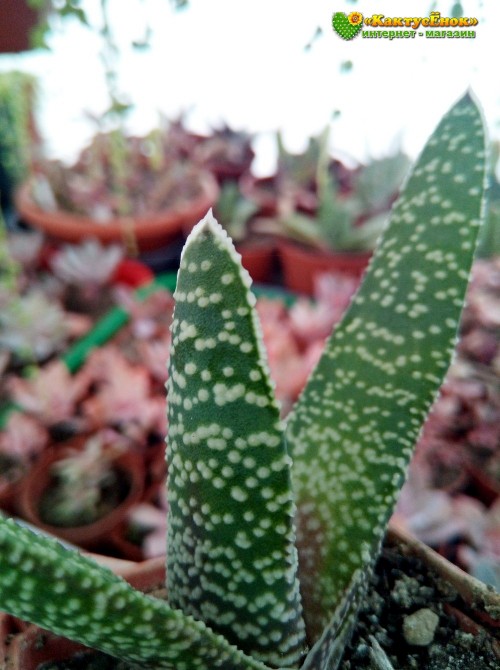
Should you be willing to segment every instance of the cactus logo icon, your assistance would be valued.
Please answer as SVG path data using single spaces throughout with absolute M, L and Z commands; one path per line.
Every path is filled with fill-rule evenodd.
M 332 19 L 332 26 L 336 33 L 344 40 L 351 40 L 358 35 L 362 28 L 363 24 L 363 15 L 359 12 L 354 11 L 347 15 L 343 12 L 334 12 Z
M 476 38 L 475 28 L 479 22 L 476 17 L 456 17 L 442 16 L 439 11 L 433 11 L 427 16 L 405 16 L 387 17 L 383 14 L 375 14 L 364 17 L 359 11 L 353 11 L 347 15 L 343 12 L 335 12 L 332 17 L 332 27 L 339 37 L 347 41 L 353 40 L 357 35 L 361 33 L 362 38 L 401 39 L 454 38 Z

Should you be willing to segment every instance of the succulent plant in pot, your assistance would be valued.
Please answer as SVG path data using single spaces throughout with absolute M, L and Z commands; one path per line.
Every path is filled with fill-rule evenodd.
M 105 313 L 113 304 L 112 283 L 125 251 L 121 245 L 115 244 L 104 246 L 96 238 L 84 238 L 79 244 L 65 245 L 55 251 L 49 261 L 52 272 L 63 284 L 65 306 L 73 311 L 91 313 L 95 316 Z
M 18 191 L 16 198 L 16 206 L 23 219 L 58 240 L 74 242 L 91 235 L 106 243 L 123 241 L 131 255 L 165 246 L 181 234 L 182 226 L 189 219 L 193 224 L 216 201 L 217 185 L 211 174 L 164 147 L 162 137 L 169 129 L 155 129 L 144 137 L 132 137 L 127 129 L 126 118 L 132 107 L 131 101 L 119 89 L 119 62 L 126 43 L 119 39 L 111 5 L 108 0 L 97 4 L 100 11 L 96 17 L 76 2 L 57 3 L 57 12 L 61 17 L 72 16 L 93 33 L 100 44 L 99 54 L 108 95 L 108 106 L 96 120 L 97 132 L 72 165 L 42 157 L 33 164 L 29 175 Z M 149 28 L 145 39 L 129 43 L 130 48 L 147 45 Z
M 318 162 L 328 135 L 328 128 L 319 135 L 309 138 L 307 146 L 302 153 L 292 153 L 287 150 L 281 131 L 276 132 L 276 142 L 278 155 L 275 175 L 264 177 L 256 177 L 250 172 L 241 178 L 241 188 L 244 195 L 257 204 L 260 216 L 275 216 L 280 210 L 284 201 L 298 211 L 313 214 L 317 207 L 316 178 Z
M 84 546 L 94 545 L 109 533 L 125 516 L 129 508 L 138 501 L 142 493 L 144 474 L 141 458 L 122 436 L 109 429 L 105 429 L 88 436 L 80 436 L 47 451 L 34 466 L 27 478 L 20 495 L 19 508 L 23 517 L 44 530 L 69 541 Z
M 211 135 L 205 138 L 200 138 L 193 152 L 193 159 L 197 164 L 206 168 L 213 174 L 221 185 L 224 181 L 237 179 L 247 172 L 254 157 L 254 152 L 252 146 L 252 137 L 248 132 L 235 130 L 225 124 L 224 126 L 213 131 Z
M 312 218 L 292 212 L 283 216 L 283 223 L 288 234 L 298 240 L 306 241 L 311 245 L 319 249 L 329 248 L 337 251 L 360 251 L 373 250 L 387 220 L 389 209 L 405 176 L 409 166 L 408 158 L 401 153 L 374 161 L 360 168 L 353 180 L 352 192 L 343 194 L 328 166 L 329 160 L 325 143 L 318 164 L 316 177 L 318 193 L 318 205 L 316 217 Z
M 143 138 L 126 137 L 120 129 L 105 133 L 98 133 L 73 165 L 65 165 L 58 161 L 45 161 L 18 190 L 16 205 L 23 219 L 58 240 L 73 242 L 92 236 L 106 243 L 123 241 L 130 252 L 150 250 L 167 243 L 181 233 L 183 224 L 194 222 L 217 198 L 217 186 L 214 178 L 191 163 L 165 154 L 155 132 Z
M 285 281 L 290 289 L 311 293 L 315 277 L 319 272 L 338 271 L 359 277 L 365 269 L 378 239 L 388 220 L 389 210 L 408 168 L 408 158 L 402 153 L 374 161 L 356 171 L 352 179 L 352 189 L 343 193 L 340 185 L 329 167 L 330 161 L 327 150 L 327 136 L 325 133 L 316 170 L 317 198 L 317 208 L 314 214 L 303 214 L 285 203 L 276 222 L 271 226 L 287 236 L 280 246 L 280 257 L 282 262 Z
M 218 221 L 229 234 L 242 258 L 242 264 L 248 271 L 254 281 L 262 282 L 269 279 L 272 271 L 274 252 L 274 243 L 271 237 L 253 233 L 252 222 L 259 209 L 258 205 L 242 193 L 238 182 L 226 180 L 222 185 L 218 199 L 214 209 L 215 215 Z
M 168 388 L 168 600 L 155 600 L 138 592 L 94 563 L 8 521 L 0 521 L 0 606 L 5 610 L 143 668 L 261 670 L 274 667 L 330 670 L 338 666 L 356 618 L 359 601 L 375 561 L 420 428 L 441 382 L 452 355 L 483 205 L 484 137 L 480 113 L 467 95 L 444 118 L 421 155 L 396 207 L 361 288 L 336 331 L 285 425 L 273 395 L 247 275 L 242 269 L 231 242 L 209 214 L 193 231 L 184 249 L 177 284 Z

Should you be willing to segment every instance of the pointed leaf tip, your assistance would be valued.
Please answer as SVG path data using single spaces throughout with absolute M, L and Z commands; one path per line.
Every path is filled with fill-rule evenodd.
M 252 306 L 255 302 L 255 297 L 249 290 L 252 284 L 252 280 L 246 268 L 241 265 L 241 256 L 236 249 L 232 240 L 225 229 L 217 220 L 214 216 L 211 207 L 207 213 L 193 228 L 186 241 L 181 253 L 180 262 L 180 269 L 184 271 L 186 264 L 186 254 L 190 255 L 190 251 L 197 242 L 203 243 L 211 237 L 219 250 L 223 250 L 228 253 L 237 273 L 240 277 L 248 292 L 248 299 Z M 207 257 L 205 260 L 210 261 Z
M 210 208 L 202 219 L 196 224 L 195 224 L 188 237 L 181 254 L 181 259 L 184 254 L 187 247 L 189 247 L 192 242 L 201 237 L 211 235 L 224 241 L 228 246 L 232 247 L 233 245 L 226 231 L 214 216 L 212 208 Z

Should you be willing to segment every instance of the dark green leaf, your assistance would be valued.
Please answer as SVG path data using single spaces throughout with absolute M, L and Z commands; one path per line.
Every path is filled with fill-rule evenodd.
M 305 637 L 297 576 L 297 558 L 293 520 L 294 507 L 290 482 L 290 461 L 285 448 L 283 427 L 271 385 L 257 318 L 253 308 L 255 298 L 249 289 L 250 279 L 223 228 L 209 215 L 194 228 L 183 251 L 176 290 L 169 377 L 167 385 L 169 430 L 167 451 L 169 508 L 167 551 L 168 596 L 172 605 L 206 622 L 230 641 L 259 660 L 276 667 L 295 665 L 304 653 Z
M 362 287 L 327 346 L 323 356 L 287 423 L 287 439 L 294 462 L 292 474 L 298 509 L 298 534 L 301 587 L 310 599 L 306 612 L 307 627 L 319 634 L 328 621 L 353 572 L 371 562 L 376 554 L 405 475 L 415 441 L 450 363 L 482 213 L 485 172 L 485 141 L 481 115 L 468 94 L 444 117 L 422 153 L 391 216 L 391 222 L 375 254 Z

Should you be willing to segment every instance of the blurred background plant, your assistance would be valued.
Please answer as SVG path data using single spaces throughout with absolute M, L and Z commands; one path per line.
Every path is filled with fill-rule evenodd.
M 13 196 L 15 188 L 25 180 L 29 173 L 39 147 L 34 118 L 36 109 L 37 87 L 36 78 L 29 74 L 19 71 L 0 73 L 0 206 L 6 220 L 10 221 L 13 216 Z
M 44 522 L 54 526 L 71 527 L 86 525 L 95 521 L 116 507 L 123 497 L 123 482 L 119 482 L 119 474 L 114 463 L 118 455 L 124 453 L 126 445 L 123 437 L 107 430 L 92 435 L 84 442 L 82 447 L 54 462 L 51 468 L 51 481 L 40 500 L 40 517 Z
M 488 257 L 500 255 L 500 184 L 499 179 L 500 159 L 500 142 L 491 142 L 491 153 L 488 196 L 486 204 L 486 215 L 484 227 L 482 232 L 478 249 L 478 257 Z
M 331 157 L 329 143 L 329 130 L 327 127 L 320 136 L 311 138 L 303 154 L 291 154 L 285 149 L 281 135 L 277 135 L 278 151 L 278 165 L 273 185 L 276 195 L 275 216 L 259 220 L 256 228 L 262 232 L 271 232 L 318 249 L 334 251 L 372 251 L 387 221 L 390 208 L 396 197 L 410 164 L 409 159 L 402 151 L 383 158 L 371 160 L 368 164 L 350 168 Z M 248 193 L 256 192 L 247 187 Z
M 318 207 L 314 217 L 294 212 L 282 212 L 281 219 L 284 230 L 289 237 L 317 248 L 338 251 L 364 251 L 373 249 L 388 219 L 390 207 L 395 199 L 409 166 L 409 158 L 402 153 L 376 160 L 360 168 L 353 174 L 351 190 L 342 195 L 340 185 L 330 171 L 329 167 L 330 159 L 325 141 L 318 165 L 316 176 L 317 186 Z
M 21 266 L 11 257 L 5 225 L 0 216 L 0 347 L 5 355 L 12 357 L 17 364 L 42 360 L 62 347 L 67 332 L 64 313 L 60 305 L 52 300 L 37 286 L 23 287 L 23 276 Z M 8 361 L 4 360 L 5 367 Z
M 214 213 L 217 219 L 226 230 L 235 243 L 243 241 L 250 233 L 249 226 L 249 222 L 259 209 L 258 205 L 254 202 L 241 194 L 239 186 L 236 181 L 228 181 L 223 184 L 220 192 L 219 197 L 214 209 Z

